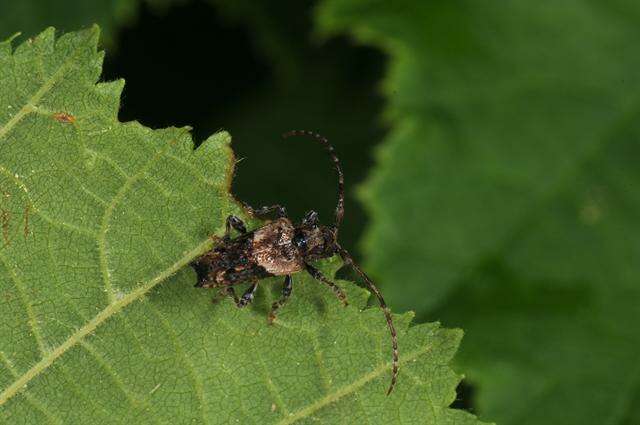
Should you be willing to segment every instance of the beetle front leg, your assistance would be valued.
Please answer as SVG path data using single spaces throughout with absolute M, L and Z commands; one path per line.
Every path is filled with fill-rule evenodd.
M 272 324 L 276 318 L 276 313 L 279 308 L 283 306 L 288 299 L 291 294 L 292 290 L 292 278 L 290 275 L 286 275 L 285 278 L 282 293 L 282 298 L 272 304 L 272 307 L 268 317 L 268 323 Z
M 317 227 L 319 223 L 318 217 L 318 213 L 315 211 L 311 210 L 306 213 L 302 221 L 302 225 L 308 226 Z
M 247 233 L 246 227 L 242 220 L 236 216 L 232 215 L 229 215 L 226 220 L 226 227 L 225 231 L 224 240 L 229 240 L 232 227 L 241 234 Z
M 258 282 L 253 282 L 255 283 L 252 283 L 239 300 L 235 301 L 238 308 L 240 308 L 244 307 L 253 301 L 254 295 L 256 290 L 258 286 Z
M 287 218 L 286 209 L 282 206 L 277 204 L 270 206 L 265 206 L 255 209 L 243 202 L 244 207 L 254 216 L 260 218 L 264 218 L 274 211 L 277 218 Z

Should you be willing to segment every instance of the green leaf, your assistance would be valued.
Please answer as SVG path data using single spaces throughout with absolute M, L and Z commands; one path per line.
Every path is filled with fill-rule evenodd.
M 394 127 L 378 155 L 378 167 L 361 192 L 374 219 L 365 239 L 369 270 L 382 282 L 392 305 L 418 309 L 420 317 L 436 317 L 465 328 L 470 336 L 463 347 L 462 362 L 471 382 L 478 385 L 478 411 L 504 424 L 596 424 L 632 421 L 640 382 L 638 363 L 640 339 L 636 322 L 640 312 L 639 213 L 639 140 L 640 47 L 639 6 L 629 2 L 435 2 L 377 2 L 369 0 L 326 0 L 318 17 L 325 31 L 348 31 L 364 42 L 383 47 L 392 57 L 384 88 L 390 103 L 387 115 Z
M 270 303 L 278 296 L 280 279 L 265 280 L 252 307 L 240 310 L 229 300 L 212 306 L 212 292 L 193 288 L 196 278 L 188 264 L 212 246 L 211 233 L 222 234 L 226 215 L 243 213 L 229 193 L 234 161 L 226 132 L 213 135 L 194 151 L 188 129 L 150 130 L 135 122 L 121 123 L 116 120 L 123 81 L 98 83 L 103 55 L 96 51 L 99 31 L 95 28 L 55 38 L 53 28 L 13 49 L 10 41 L 0 44 L 0 178 L 2 239 L 0 246 L 0 402 L 0 418 L 7 423 L 308 423 L 313 422 L 471 424 L 479 423 L 471 414 L 449 408 L 459 377 L 447 366 L 459 343 L 461 331 L 441 329 L 438 324 L 410 326 L 411 314 L 396 317 L 401 349 L 401 376 L 392 396 L 384 395 L 390 376 L 390 345 L 384 317 L 377 308 L 366 309 L 368 293 L 348 282 L 341 282 L 352 304 L 344 309 L 327 289 L 306 276 L 295 275 L 294 294 L 272 327 L 265 322 Z M 335 258 L 322 265 L 331 276 L 341 264 Z

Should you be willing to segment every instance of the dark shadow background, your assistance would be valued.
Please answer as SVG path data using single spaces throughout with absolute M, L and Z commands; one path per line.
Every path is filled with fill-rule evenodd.
M 238 198 L 254 206 L 280 203 L 286 206 L 292 219 L 297 220 L 309 209 L 317 210 L 324 222 L 331 223 L 336 197 L 336 178 L 330 162 L 323 149 L 313 141 L 302 138 L 280 140 L 280 134 L 291 129 L 306 129 L 320 132 L 333 143 L 342 161 L 346 180 L 347 202 L 342 238 L 345 245 L 357 255 L 356 242 L 365 225 L 365 215 L 355 196 L 357 184 L 365 178 L 372 164 L 371 148 L 382 139 L 384 132 L 380 119 L 383 102 L 377 88 L 384 71 L 385 58 L 380 51 L 355 45 L 347 39 L 321 40 L 310 33 L 313 2 L 288 1 L 274 3 L 271 7 L 219 9 L 207 2 L 193 0 L 158 11 L 142 4 L 137 19 L 117 34 L 114 47 L 108 49 L 103 77 L 106 81 L 123 77 L 126 81 L 120 115 L 122 121 L 137 120 L 150 128 L 191 125 L 196 144 L 220 129 L 230 131 L 237 160 L 233 191 Z

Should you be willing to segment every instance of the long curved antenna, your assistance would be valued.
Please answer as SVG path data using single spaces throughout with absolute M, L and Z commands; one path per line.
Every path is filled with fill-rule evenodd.
M 286 139 L 286 138 L 294 136 L 307 136 L 316 140 L 326 148 L 332 160 L 338 176 L 338 199 L 335 214 L 335 235 L 337 240 L 337 234 L 344 215 L 344 179 L 343 174 L 338 157 L 336 155 L 333 147 L 326 138 L 314 132 L 303 130 L 293 130 L 283 134 L 282 137 Z
M 337 246 L 338 252 L 345 262 L 345 264 L 351 265 L 356 272 L 362 277 L 369 289 L 377 298 L 385 316 L 391 337 L 393 351 L 392 358 L 392 377 L 390 385 L 387 391 L 387 396 L 391 393 L 397 381 L 399 366 L 399 358 L 398 349 L 397 334 L 391 313 L 385 302 L 384 298 L 379 290 L 368 276 L 364 272 L 345 249 L 338 245 Z

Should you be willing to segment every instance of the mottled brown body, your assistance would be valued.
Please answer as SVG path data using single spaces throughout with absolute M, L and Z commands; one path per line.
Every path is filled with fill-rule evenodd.
M 251 281 L 267 277 L 292 274 L 302 270 L 304 266 L 304 259 L 298 250 L 292 243 L 295 230 L 290 220 L 286 218 L 279 218 L 251 232 L 246 233 L 234 239 L 223 239 L 221 243 L 198 260 L 200 271 L 205 282 L 200 286 L 205 287 L 214 287 Z
M 299 251 L 292 242 L 295 234 L 295 228 L 289 219 L 285 218 L 280 218 L 258 229 L 253 232 L 252 245 L 250 255 L 251 259 L 258 265 L 262 267 L 269 273 L 273 275 L 285 275 L 295 273 L 304 269 L 304 259 Z
M 253 261 L 251 254 L 252 240 L 253 233 L 249 233 L 232 240 L 225 241 L 201 257 L 196 264 L 197 271 L 199 272 L 201 283 L 201 287 L 209 288 L 214 287 L 221 287 L 227 285 L 234 285 L 252 279 L 257 279 L 271 276 L 266 270 Z

